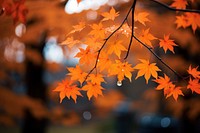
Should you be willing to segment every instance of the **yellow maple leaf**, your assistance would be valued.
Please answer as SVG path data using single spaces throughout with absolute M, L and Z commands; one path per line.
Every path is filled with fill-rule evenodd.
M 145 22 L 150 22 L 150 20 L 146 17 L 150 14 L 146 12 L 141 12 L 137 14 L 136 13 L 134 20 L 135 18 L 136 23 L 138 21 L 139 22 L 144 25 L 145 25 Z
M 112 7 L 110 11 L 111 12 L 105 12 L 101 14 L 104 18 L 103 17 L 102 21 L 110 20 L 114 21 L 114 20 L 118 15 L 119 17 L 119 12 L 116 12 L 114 8 Z
M 140 40 L 145 44 L 151 47 L 153 47 L 151 41 L 157 39 L 156 37 L 155 37 L 150 33 L 149 32 L 150 29 L 149 28 L 145 30 L 142 30 L 142 32 L 140 36 L 139 37 Z
M 146 80 L 147 85 L 148 83 L 148 81 L 151 76 L 151 75 L 155 78 L 157 78 L 158 74 L 157 75 L 157 71 L 161 71 L 156 65 L 156 63 L 151 63 L 150 65 L 149 60 L 139 59 L 141 63 L 137 64 L 133 69 L 135 69 L 139 70 L 135 79 L 144 75 L 144 76 Z

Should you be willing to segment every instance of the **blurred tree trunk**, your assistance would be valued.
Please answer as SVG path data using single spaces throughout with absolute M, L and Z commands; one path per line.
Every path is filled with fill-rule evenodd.
M 46 90 L 46 86 L 43 79 L 44 68 L 44 64 L 45 60 L 43 54 L 43 50 L 46 42 L 47 32 L 43 32 L 41 36 L 41 40 L 39 40 L 39 44 L 27 44 L 25 45 L 29 47 L 26 49 L 30 49 L 33 50 L 39 54 L 41 58 L 40 63 L 36 63 L 32 60 L 29 58 L 26 59 L 26 69 L 25 80 L 27 88 L 27 95 L 32 98 L 37 99 L 44 103 L 44 105 L 46 105 L 47 99 Z M 47 119 L 41 118 L 39 119 L 34 116 L 29 109 L 25 109 L 25 117 L 23 126 L 22 133 L 44 133 L 47 125 Z

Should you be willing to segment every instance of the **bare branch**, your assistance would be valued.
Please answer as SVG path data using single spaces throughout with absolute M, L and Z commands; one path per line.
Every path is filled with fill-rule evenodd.
M 151 1 L 156 3 L 170 10 L 175 11 L 187 12 L 200 13 L 200 10 L 190 9 L 179 9 L 173 8 L 168 5 L 156 0 L 151 0 Z
M 153 54 L 159 61 L 169 69 L 176 75 L 184 81 L 186 80 L 178 73 L 173 69 L 166 63 L 160 58 L 162 57 L 160 57 L 155 53 L 151 47 L 149 47 L 135 36 L 134 34 L 133 36 L 135 40 L 136 40 L 141 44 Z
M 132 43 L 132 41 L 134 33 L 134 16 L 135 8 L 137 0 L 134 0 L 132 7 L 132 20 L 131 18 L 132 24 L 132 29 L 131 36 L 128 48 L 128 50 L 125 57 L 124 56 L 124 60 L 127 59 L 127 58 L 129 54 Z

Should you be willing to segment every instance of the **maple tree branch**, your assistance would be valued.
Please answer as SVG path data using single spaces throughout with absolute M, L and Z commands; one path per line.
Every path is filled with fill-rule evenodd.
M 94 67 L 90 70 L 86 76 L 84 81 L 82 82 L 85 82 L 90 74 L 92 73 L 97 66 L 100 54 L 102 50 L 106 44 L 109 39 L 120 29 L 127 20 L 129 15 L 133 8 L 133 6 L 136 0 L 134 0 L 134 2 L 130 9 L 128 10 L 127 14 L 122 22 L 118 27 L 118 28 L 113 31 L 105 40 L 103 44 L 99 50 L 98 51 L 97 57 L 95 63 Z
M 127 59 L 127 58 L 129 54 L 132 43 L 134 32 L 134 14 L 137 0 L 134 0 L 133 4 L 132 5 L 132 20 L 131 18 L 132 24 L 132 28 L 131 32 L 132 30 L 130 40 L 127 52 L 125 58 L 124 56 L 124 60 Z
M 184 81 L 186 80 L 178 73 L 173 69 L 166 63 L 161 59 L 161 57 L 156 54 L 151 47 L 149 47 L 135 36 L 134 34 L 133 37 L 133 38 L 139 42 L 141 44 L 153 54 L 159 61 L 169 69 L 176 75 Z
M 162 6 L 170 10 L 175 11 L 187 12 L 200 13 L 200 10 L 190 9 L 179 9 L 173 8 L 168 5 L 156 0 L 151 0 L 151 1 L 161 5 Z

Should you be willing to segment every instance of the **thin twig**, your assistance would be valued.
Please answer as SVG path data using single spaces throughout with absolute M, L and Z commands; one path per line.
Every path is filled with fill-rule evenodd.
M 179 9 L 173 8 L 168 5 L 156 0 L 151 0 L 151 1 L 156 3 L 170 10 L 175 11 L 187 12 L 200 13 L 200 10 L 190 9 Z
M 160 58 L 162 57 L 160 57 L 155 53 L 151 47 L 149 47 L 135 36 L 134 34 L 133 36 L 135 40 L 136 40 L 141 44 L 153 54 L 159 61 L 169 69 L 175 74 L 179 77 L 184 81 L 186 80 L 178 73 L 173 69 L 166 63 Z
M 137 0 L 134 0 L 132 7 L 132 20 L 131 18 L 132 24 L 132 30 L 129 44 L 127 52 L 125 58 L 124 56 L 124 60 L 127 59 L 127 58 L 129 54 L 132 43 L 132 41 L 134 33 L 134 16 L 135 8 Z

